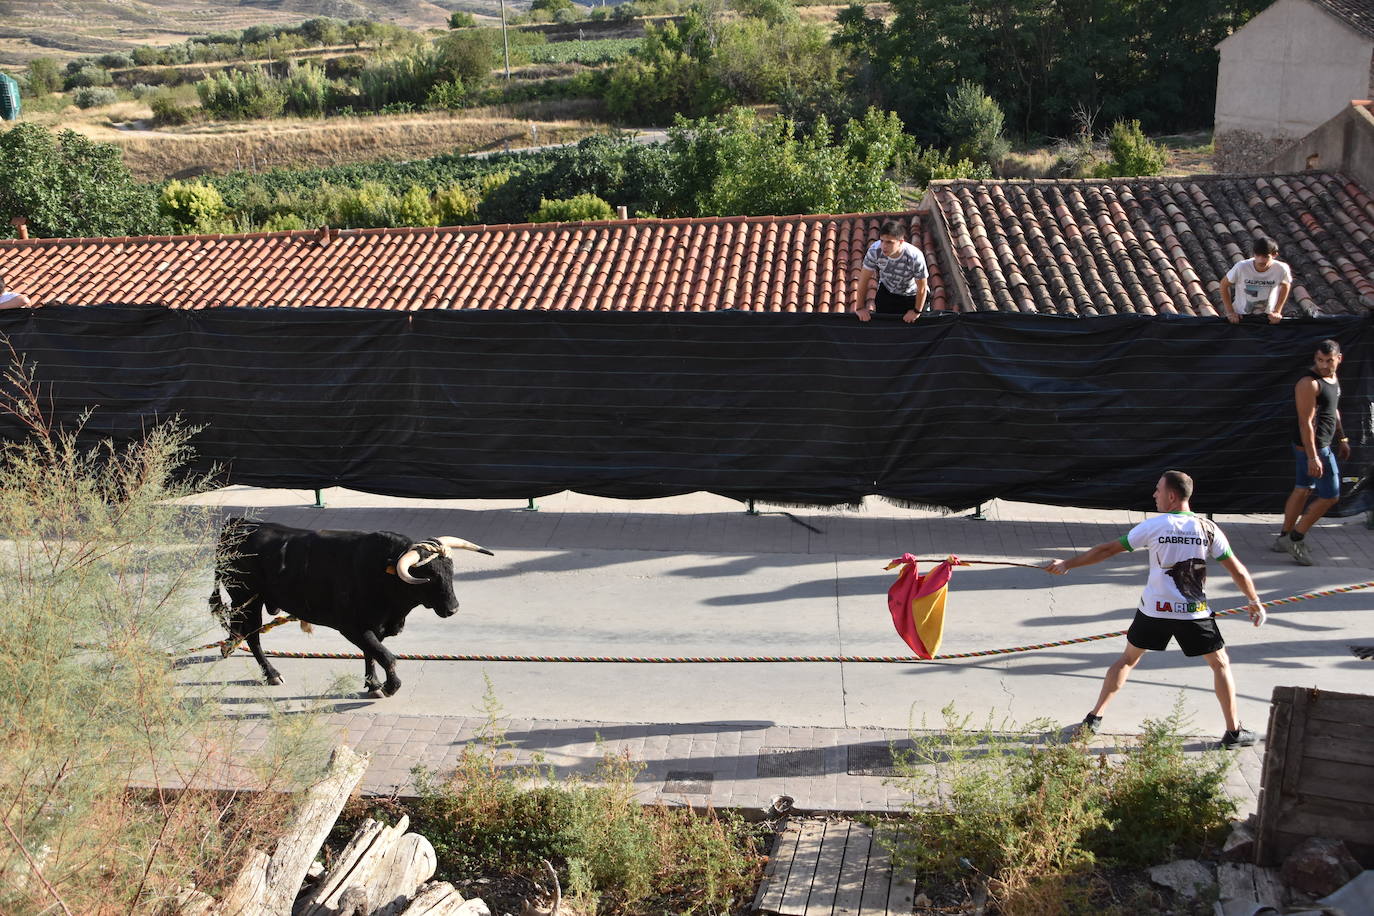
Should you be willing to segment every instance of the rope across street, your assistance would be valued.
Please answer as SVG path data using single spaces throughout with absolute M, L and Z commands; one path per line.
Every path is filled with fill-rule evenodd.
M 1092 642 L 1124 635 L 1125 629 L 1106 633 L 1035 644 L 938 655 L 931 659 L 907 656 L 861 655 L 793 655 L 783 656 L 745 655 L 723 656 L 608 656 L 586 655 L 523 655 L 468 653 L 455 654 L 441 653 L 396 654 L 398 660 L 421 661 L 664 664 L 745 663 L 876 663 L 909 664 L 931 661 L 951 661 L 1020 653 Z M 1324 589 L 1267 601 L 1264 606 L 1271 607 L 1348 593 L 1374 587 L 1374 580 L 1360 583 Z M 264 650 L 265 655 L 276 658 L 357 660 L 364 657 L 359 653 L 303 652 Z M 961 560 L 960 565 L 976 564 L 1025 566 L 1035 568 L 1033 564 Z M 222 649 L 228 643 L 228 639 L 191 649 L 188 654 L 214 648 Z M 1226 617 L 1246 612 L 1247 604 L 1216 613 L 1215 617 Z M 288 616 L 268 624 L 259 631 L 264 632 L 298 619 Z M 238 645 L 239 650 L 247 651 L 246 646 Z

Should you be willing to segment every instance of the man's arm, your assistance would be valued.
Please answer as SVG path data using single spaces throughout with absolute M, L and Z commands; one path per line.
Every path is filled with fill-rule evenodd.
M 1295 400 L 1299 426 L 1304 449 L 1308 460 L 1308 472 L 1310 476 L 1321 477 L 1324 471 L 1316 446 L 1315 427 L 1317 389 L 1318 382 L 1311 378 L 1303 378 L 1298 381 L 1295 387 Z
M 1244 594 L 1250 603 L 1248 608 L 1250 618 L 1256 627 L 1262 625 L 1266 618 L 1264 608 L 1255 588 L 1251 577 L 1246 568 L 1236 556 L 1230 555 L 1219 561 L 1227 570 L 1240 591 Z
M 1339 409 L 1336 411 L 1335 424 L 1335 443 L 1337 456 L 1340 461 L 1345 461 L 1349 459 L 1350 455 L 1350 449 L 1349 440 L 1344 431 Z
M 1279 323 L 1282 318 L 1282 311 L 1289 297 L 1291 289 L 1291 282 L 1285 282 L 1279 284 L 1273 307 L 1269 310 L 1268 315 L 1270 323 Z
M 1068 560 L 1054 560 L 1042 567 L 1048 572 L 1055 575 L 1064 575 L 1071 569 L 1094 564 L 1107 559 L 1126 550 L 1119 539 L 1100 544 Z
M 924 277 L 916 279 L 916 290 L 914 307 L 904 317 L 904 321 L 910 323 L 916 321 L 920 314 L 924 308 L 927 297 L 928 289 L 928 280 Z
M 31 301 L 27 296 L 21 293 L 12 292 L 11 297 L 4 302 L 0 307 L 5 309 L 31 307 Z
M 874 270 L 864 267 L 860 272 L 856 294 L 855 313 L 861 321 L 868 321 L 871 316 L 871 312 L 867 305 L 867 297 L 872 278 L 875 274 Z
M 1234 309 L 1232 299 L 1232 286 L 1231 282 L 1227 276 L 1222 276 L 1220 283 L 1220 294 L 1223 307 L 1223 315 L 1229 322 L 1234 324 L 1239 322 L 1239 316 Z

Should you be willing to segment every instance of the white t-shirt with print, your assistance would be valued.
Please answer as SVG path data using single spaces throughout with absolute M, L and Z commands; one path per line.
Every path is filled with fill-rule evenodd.
M 1215 525 L 1189 512 L 1178 512 L 1156 516 L 1138 524 L 1119 541 L 1128 551 L 1147 547 L 1150 555 L 1150 573 L 1138 609 L 1147 616 L 1179 620 L 1204 619 L 1213 616 L 1205 597 L 1206 565 L 1207 559 L 1222 560 L 1232 555 L 1227 539 Z
M 896 295 L 913 296 L 917 291 L 917 280 L 928 277 L 927 263 L 922 252 L 909 242 L 904 242 L 895 256 L 890 258 L 882 253 L 881 241 L 874 241 L 867 250 L 862 265 L 864 269 L 875 271 L 881 285 Z
M 1234 264 L 1226 276 L 1234 287 L 1233 306 L 1238 314 L 1256 314 L 1269 311 L 1276 299 L 1278 288 L 1282 283 L 1292 284 L 1292 273 L 1290 267 L 1281 261 L 1272 258 L 1268 270 L 1261 272 L 1255 268 L 1253 257 Z

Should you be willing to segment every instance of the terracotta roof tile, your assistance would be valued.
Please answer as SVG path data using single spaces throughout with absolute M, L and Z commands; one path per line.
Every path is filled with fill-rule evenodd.
M 1262 233 L 1275 238 L 1296 279 L 1289 306 L 1307 313 L 1334 314 L 1361 313 L 1374 307 L 1374 200 L 1359 184 L 1336 174 L 1311 172 L 1293 175 L 982 182 L 964 181 L 932 183 L 929 198 L 939 207 L 975 310 L 998 309 L 1084 315 L 1130 312 L 1217 315 L 1220 277 L 1237 261 L 1248 255 L 1251 240 Z
M 1318 4 L 1356 29 L 1374 39 L 1374 0 L 1313 0 Z

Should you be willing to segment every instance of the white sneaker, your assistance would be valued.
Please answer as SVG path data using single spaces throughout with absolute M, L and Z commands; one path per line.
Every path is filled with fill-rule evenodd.
M 1291 539 L 1286 534 L 1280 533 L 1275 539 L 1270 548 L 1272 552 L 1281 553 L 1288 553 L 1288 545 Z
M 1290 538 L 1285 546 L 1287 551 L 1299 565 L 1308 566 L 1315 565 L 1311 557 L 1308 545 L 1305 539 L 1301 541 L 1295 541 Z

